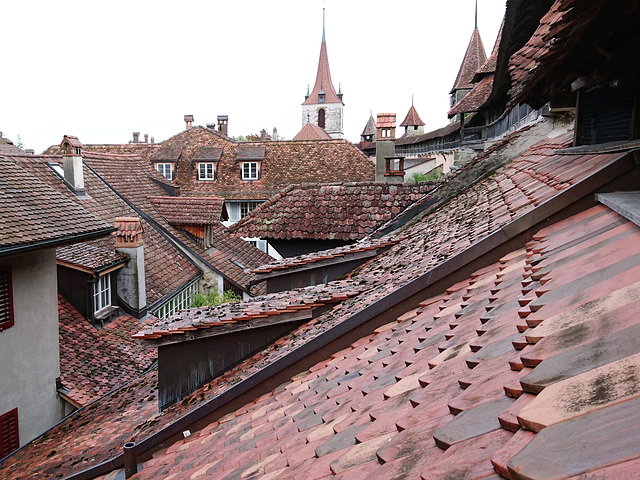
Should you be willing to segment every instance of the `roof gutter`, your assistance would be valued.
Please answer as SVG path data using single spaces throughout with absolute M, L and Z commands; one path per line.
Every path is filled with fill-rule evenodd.
M 109 227 L 94 231 L 81 234 L 70 235 L 58 238 L 5 247 L 0 247 L 0 257 L 24 253 L 38 249 L 51 248 L 67 244 L 77 243 L 109 235 L 116 230 L 115 227 Z
M 172 436 L 185 430 L 192 424 L 225 405 L 262 383 L 354 329 L 406 300 L 500 246 L 508 243 L 521 234 L 535 227 L 540 223 L 640 164 L 640 149 L 629 152 L 625 152 L 582 181 L 559 193 L 544 203 L 518 218 L 451 258 L 438 265 L 419 277 L 396 289 L 387 296 L 364 308 L 347 319 L 315 337 L 283 357 L 277 359 L 254 374 L 234 385 L 226 391 L 195 409 L 158 432 L 137 443 L 137 454 L 143 454 Z M 108 468 L 121 468 L 124 464 L 124 453 L 105 462 L 66 478 L 65 480 L 85 480 L 109 472 Z

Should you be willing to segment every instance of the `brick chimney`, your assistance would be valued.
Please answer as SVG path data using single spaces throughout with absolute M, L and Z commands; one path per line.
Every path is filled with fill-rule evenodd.
M 194 116 L 192 115 L 184 115 L 184 120 L 186 124 L 186 130 L 188 130 L 192 128 L 193 126 Z
M 225 135 L 228 135 L 228 116 L 226 115 L 220 115 L 217 117 L 218 127 L 218 131 Z
M 376 182 L 384 182 L 389 180 L 384 176 L 387 169 L 386 157 L 395 157 L 395 139 L 396 117 L 396 113 L 381 113 L 377 115 L 376 132 L 376 171 L 375 178 Z
M 127 255 L 129 259 L 126 265 L 117 272 L 117 294 L 121 304 L 126 311 L 139 319 L 147 313 L 144 250 L 142 237 L 143 229 L 140 218 L 134 217 L 118 217 L 115 221 L 115 249 L 120 253 Z
M 133 132 L 133 143 L 139 143 L 139 140 L 140 132 Z
M 66 181 L 70 189 L 78 196 L 85 196 L 85 191 L 83 173 L 82 149 L 82 145 L 76 136 L 65 135 L 60 145 L 62 151 L 63 161 L 64 180 Z

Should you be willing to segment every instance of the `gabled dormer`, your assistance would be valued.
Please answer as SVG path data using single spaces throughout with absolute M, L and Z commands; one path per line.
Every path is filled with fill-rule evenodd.
M 240 179 L 249 182 L 260 180 L 262 176 L 262 164 L 264 159 L 266 148 L 263 146 L 238 146 L 237 161 L 239 167 Z

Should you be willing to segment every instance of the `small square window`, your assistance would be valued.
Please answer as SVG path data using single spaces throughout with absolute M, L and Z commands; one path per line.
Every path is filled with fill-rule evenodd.
M 240 218 L 244 218 L 250 212 L 256 208 L 259 204 L 259 202 L 241 202 L 240 205 Z
M 169 180 L 172 180 L 172 164 L 170 163 L 158 163 L 157 165 L 156 163 L 156 168 L 159 173 Z
M 11 271 L 10 267 L 0 267 L 0 331 L 4 330 L 13 326 L 14 324 L 12 288 L 12 284 Z
M 258 166 L 258 162 L 244 162 L 242 165 L 242 180 L 257 180 L 259 175 L 258 174 L 259 171 Z
M 207 163 L 198 163 L 198 180 L 215 180 L 215 165 L 212 161 Z

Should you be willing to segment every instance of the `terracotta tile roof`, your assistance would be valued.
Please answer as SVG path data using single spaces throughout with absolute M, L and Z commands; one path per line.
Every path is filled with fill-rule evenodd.
M 425 125 L 419 116 L 414 106 L 412 105 L 403 121 L 399 126 L 421 126 Z
M 326 183 L 356 181 L 372 181 L 375 176 L 375 168 L 360 151 L 347 141 L 337 140 L 281 141 L 238 143 L 206 128 L 194 127 L 165 141 L 162 145 L 180 145 L 184 147 L 176 171 L 176 182 L 180 187 L 181 195 L 215 195 L 230 199 L 248 199 L 265 200 L 290 184 L 312 183 Z M 217 179 L 213 181 L 198 181 L 194 157 L 199 149 L 204 146 L 221 148 L 222 152 L 217 167 Z M 238 153 L 245 149 L 264 149 L 260 179 L 253 181 L 241 181 L 238 161 Z
M 294 141 L 301 140 L 330 140 L 331 138 L 325 131 L 325 130 L 315 124 L 307 123 L 302 128 L 293 138 Z
M 489 57 L 485 63 L 480 67 L 476 73 L 476 76 L 473 80 L 474 83 L 479 80 L 478 76 L 485 74 L 494 73 L 496 70 L 497 61 L 502 39 L 502 37 L 505 21 L 504 17 L 500 26 L 498 34 L 496 38 L 493 49 Z M 505 16 L 506 18 L 506 11 Z
M 328 60 L 326 43 L 323 38 L 321 46 L 316 79 L 314 87 L 308 98 L 306 98 L 302 105 L 315 104 L 321 103 L 319 101 L 319 95 L 321 92 L 325 94 L 325 98 L 324 103 L 342 103 L 342 101 L 337 94 L 332 83 Z
M 505 257 L 503 263 L 485 268 L 444 293 L 422 303 L 424 309 L 400 316 L 401 323 L 389 325 L 326 360 L 251 404 L 209 425 L 189 443 L 177 442 L 148 463 L 138 478 L 150 475 L 163 476 L 157 469 L 180 469 L 181 476 L 195 466 L 216 476 L 240 475 L 249 461 L 259 474 L 275 477 L 300 468 L 326 476 L 332 462 L 342 457 L 340 465 L 349 465 L 342 453 L 351 452 L 353 459 L 365 458 L 365 464 L 356 463 L 348 474 L 378 472 L 376 479 L 401 475 L 402 469 L 432 464 L 446 473 L 455 465 L 471 466 L 477 477 L 488 477 L 493 471 L 486 461 L 512 458 L 523 435 L 514 438 L 499 422 L 516 423 L 518 386 L 517 380 L 527 374 L 511 342 L 520 340 L 520 329 L 535 312 L 527 314 L 526 295 L 544 294 L 545 275 L 557 280 L 555 285 L 565 285 L 572 274 L 579 283 L 594 272 L 613 260 L 624 281 L 634 282 L 638 240 L 633 247 L 599 251 L 593 256 L 570 263 L 558 273 L 536 269 L 533 263 L 549 247 L 571 255 L 569 242 L 580 239 L 559 238 L 559 246 L 543 239 L 559 232 L 581 234 L 589 228 L 571 228 L 572 221 L 580 225 L 580 217 L 538 235 L 528 247 Z M 401 232 L 408 238 L 363 266 L 349 280 L 367 289 L 315 318 L 159 415 L 153 391 L 156 373 L 150 372 L 127 387 L 97 403 L 93 411 L 81 410 L 39 440 L 17 452 L 0 466 L 0 474 L 19 479 L 47 471 L 66 475 L 107 460 L 119 453 L 124 442 L 146 439 L 174 421 L 207 405 L 210 400 L 251 383 L 255 375 L 293 357 L 335 326 L 344 324 L 389 296 L 389 292 L 432 275 L 448 259 L 454 263 L 471 254 L 467 247 L 480 240 L 490 243 L 498 236 L 512 234 L 517 222 L 548 218 L 550 209 L 582 189 L 606 181 L 614 167 L 629 158 L 623 154 L 558 154 L 555 149 L 571 143 L 571 134 L 542 142 L 450 200 L 445 200 Z M 223 438 L 226 443 L 222 460 L 198 450 L 198 460 L 190 449 Z M 466 185 L 473 168 L 486 170 L 481 157 L 450 179 Z M 425 451 L 416 439 L 438 437 L 438 445 L 452 445 L 444 454 L 435 442 Z M 269 422 L 288 410 L 281 422 L 303 421 L 284 430 Z M 268 453 L 262 449 L 272 441 L 271 430 L 284 442 Z M 185 462 L 178 467 L 173 452 L 185 448 Z M 576 291 L 569 288 L 565 296 L 548 295 L 559 305 Z M 596 284 L 592 291 L 607 295 L 606 284 Z M 398 432 L 396 421 L 407 431 L 421 424 L 421 431 Z M 274 455 L 268 462 L 260 463 L 256 454 Z M 274 402 L 289 397 L 294 403 L 277 406 Z M 626 445 L 638 445 L 637 441 L 624 437 Z M 491 156 L 502 156 L 502 150 L 492 150 Z M 247 437 L 235 438 L 238 431 L 247 432 Z M 395 438 L 378 438 L 391 432 Z M 359 441 L 358 451 L 348 449 Z M 462 412 L 452 419 L 449 412 Z M 274 460 L 269 469 L 259 470 Z M 348 418 L 342 416 L 348 404 Z M 232 455 L 226 450 L 238 446 Z M 438 191 L 444 196 L 446 184 Z M 346 402 L 336 397 L 344 393 Z M 533 299 L 531 311 L 538 305 Z
M 222 154 L 222 148 L 220 148 L 209 146 L 201 146 L 197 148 L 193 158 L 193 160 L 198 161 L 207 161 L 205 160 L 214 161 L 219 161 Z
M 586 473 L 602 478 L 633 478 L 640 453 L 639 390 L 635 375 L 640 374 L 640 347 L 635 340 L 640 329 L 638 319 L 626 313 L 637 307 L 640 288 L 640 229 L 606 208 L 597 207 L 539 231 L 531 242 L 447 289 L 444 294 L 424 299 L 418 307 L 283 383 L 275 389 L 201 429 L 193 438 L 181 439 L 156 453 L 133 478 L 140 480 L 162 477 L 177 472 L 186 479 L 205 474 L 221 478 L 366 478 L 575 478 Z
M 162 146 L 155 151 L 151 157 L 151 161 L 162 161 L 175 162 L 179 159 L 183 149 L 179 146 Z
M 126 262 L 128 257 L 113 250 L 109 250 L 85 243 L 78 243 L 69 245 L 56 248 L 56 257 L 58 264 L 61 264 L 73 267 L 77 267 L 95 272 L 99 272 L 109 268 Z
M 171 225 L 212 225 L 217 224 L 221 221 L 224 204 L 224 199 L 217 197 L 183 197 L 153 196 L 149 198 L 156 209 Z
M 403 136 L 395 141 L 397 146 L 406 145 L 424 142 L 430 140 L 451 135 L 458 131 L 460 128 L 460 122 L 456 121 L 448 124 L 444 127 L 437 129 L 419 136 Z M 465 119 L 465 125 L 469 122 L 471 116 L 467 116 Z
M 140 329 L 144 324 L 130 315 L 124 315 L 109 324 L 103 329 L 98 329 L 85 320 L 63 297 L 59 296 L 60 347 L 61 379 L 63 387 L 69 390 L 65 395 L 78 406 L 83 406 L 128 383 L 150 367 L 156 358 L 156 349 L 149 345 L 140 343 L 132 339 L 131 335 Z
M 348 183 L 325 185 L 302 185 L 289 187 L 259 206 L 239 222 L 230 227 L 230 231 L 240 236 L 277 239 L 356 240 L 370 234 L 378 227 L 396 216 L 411 204 L 422 198 L 435 186 L 431 183 L 393 185 L 381 183 Z
M 494 74 L 490 74 L 478 81 L 473 87 L 470 92 L 467 93 L 462 100 L 452 107 L 448 113 L 449 118 L 457 114 L 462 113 L 476 112 L 482 107 L 489 97 L 493 89 Z
M 13 157 L 0 157 L 0 166 L 3 172 L 0 181 L 0 255 L 18 252 L 25 249 L 49 247 L 86 239 L 103 237 L 112 231 L 112 227 L 74 202 L 59 193 L 19 166 Z
M 183 334 L 198 330 L 206 330 L 209 335 L 216 335 L 217 331 L 224 332 L 227 326 L 234 325 L 233 332 L 244 325 L 248 328 L 255 328 L 258 323 L 269 323 L 271 318 L 279 319 L 288 313 L 294 313 L 301 310 L 310 310 L 343 301 L 360 293 L 364 288 L 347 281 L 340 281 L 279 293 L 274 293 L 249 300 L 206 307 L 192 308 L 184 310 L 163 321 L 158 320 L 152 325 L 139 331 L 132 337 L 140 339 L 153 340 L 163 337 L 178 336 L 177 341 L 182 341 Z
M 570 89 L 570 84 L 579 76 L 587 77 L 592 73 L 594 66 L 603 64 L 617 55 L 625 59 L 633 55 L 636 32 L 635 28 L 640 17 L 640 5 L 634 1 L 614 1 L 600 0 L 589 2 L 581 2 L 574 0 L 557 0 L 540 20 L 538 28 L 526 44 L 511 56 L 509 63 L 511 78 L 510 103 L 515 104 L 526 98 L 538 89 L 545 89 L 551 83 L 556 88 Z M 584 48 L 583 38 L 591 38 L 590 48 Z M 614 64 L 607 65 L 615 76 Z M 624 63 L 624 68 L 629 68 L 625 61 L 616 63 Z
M 473 78 L 478 69 L 484 65 L 487 59 L 486 54 L 480 35 L 479 31 L 476 27 L 473 31 L 470 41 L 455 81 L 450 93 L 462 89 L 470 89 L 473 85 Z
M 344 258 L 346 260 L 353 254 L 368 251 L 374 251 L 395 245 L 401 241 L 401 238 L 387 238 L 384 240 L 366 240 L 353 244 L 294 257 L 289 257 L 273 261 L 252 271 L 255 274 L 267 274 L 283 272 L 301 266 L 309 265 L 326 260 L 340 259 Z
M 396 128 L 396 113 L 379 113 L 377 115 L 376 128 Z
M 144 231 L 142 235 L 145 247 L 145 270 L 148 307 L 152 305 L 200 276 L 200 270 L 194 266 L 168 241 L 143 219 L 142 223 Z M 57 175 L 47 166 L 47 162 L 61 162 L 60 157 L 24 155 L 11 158 L 23 168 L 54 189 L 69 200 L 90 212 L 110 225 L 114 225 L 116 218 L 122 216 L 138 217 L 138 215 L 123 199 L 116 194 L 88 168 L 84 168 L 85 189 L 89 197 L 80 201 L 68 189 Z M 108 250 L 113 249 L 114 241 L 111 237 L 91 242 L 91 244 Z M 121 164 L 117 163 L 120 172 L 127 171 Z M 132 178 L 126 181 L 136 181 Z

